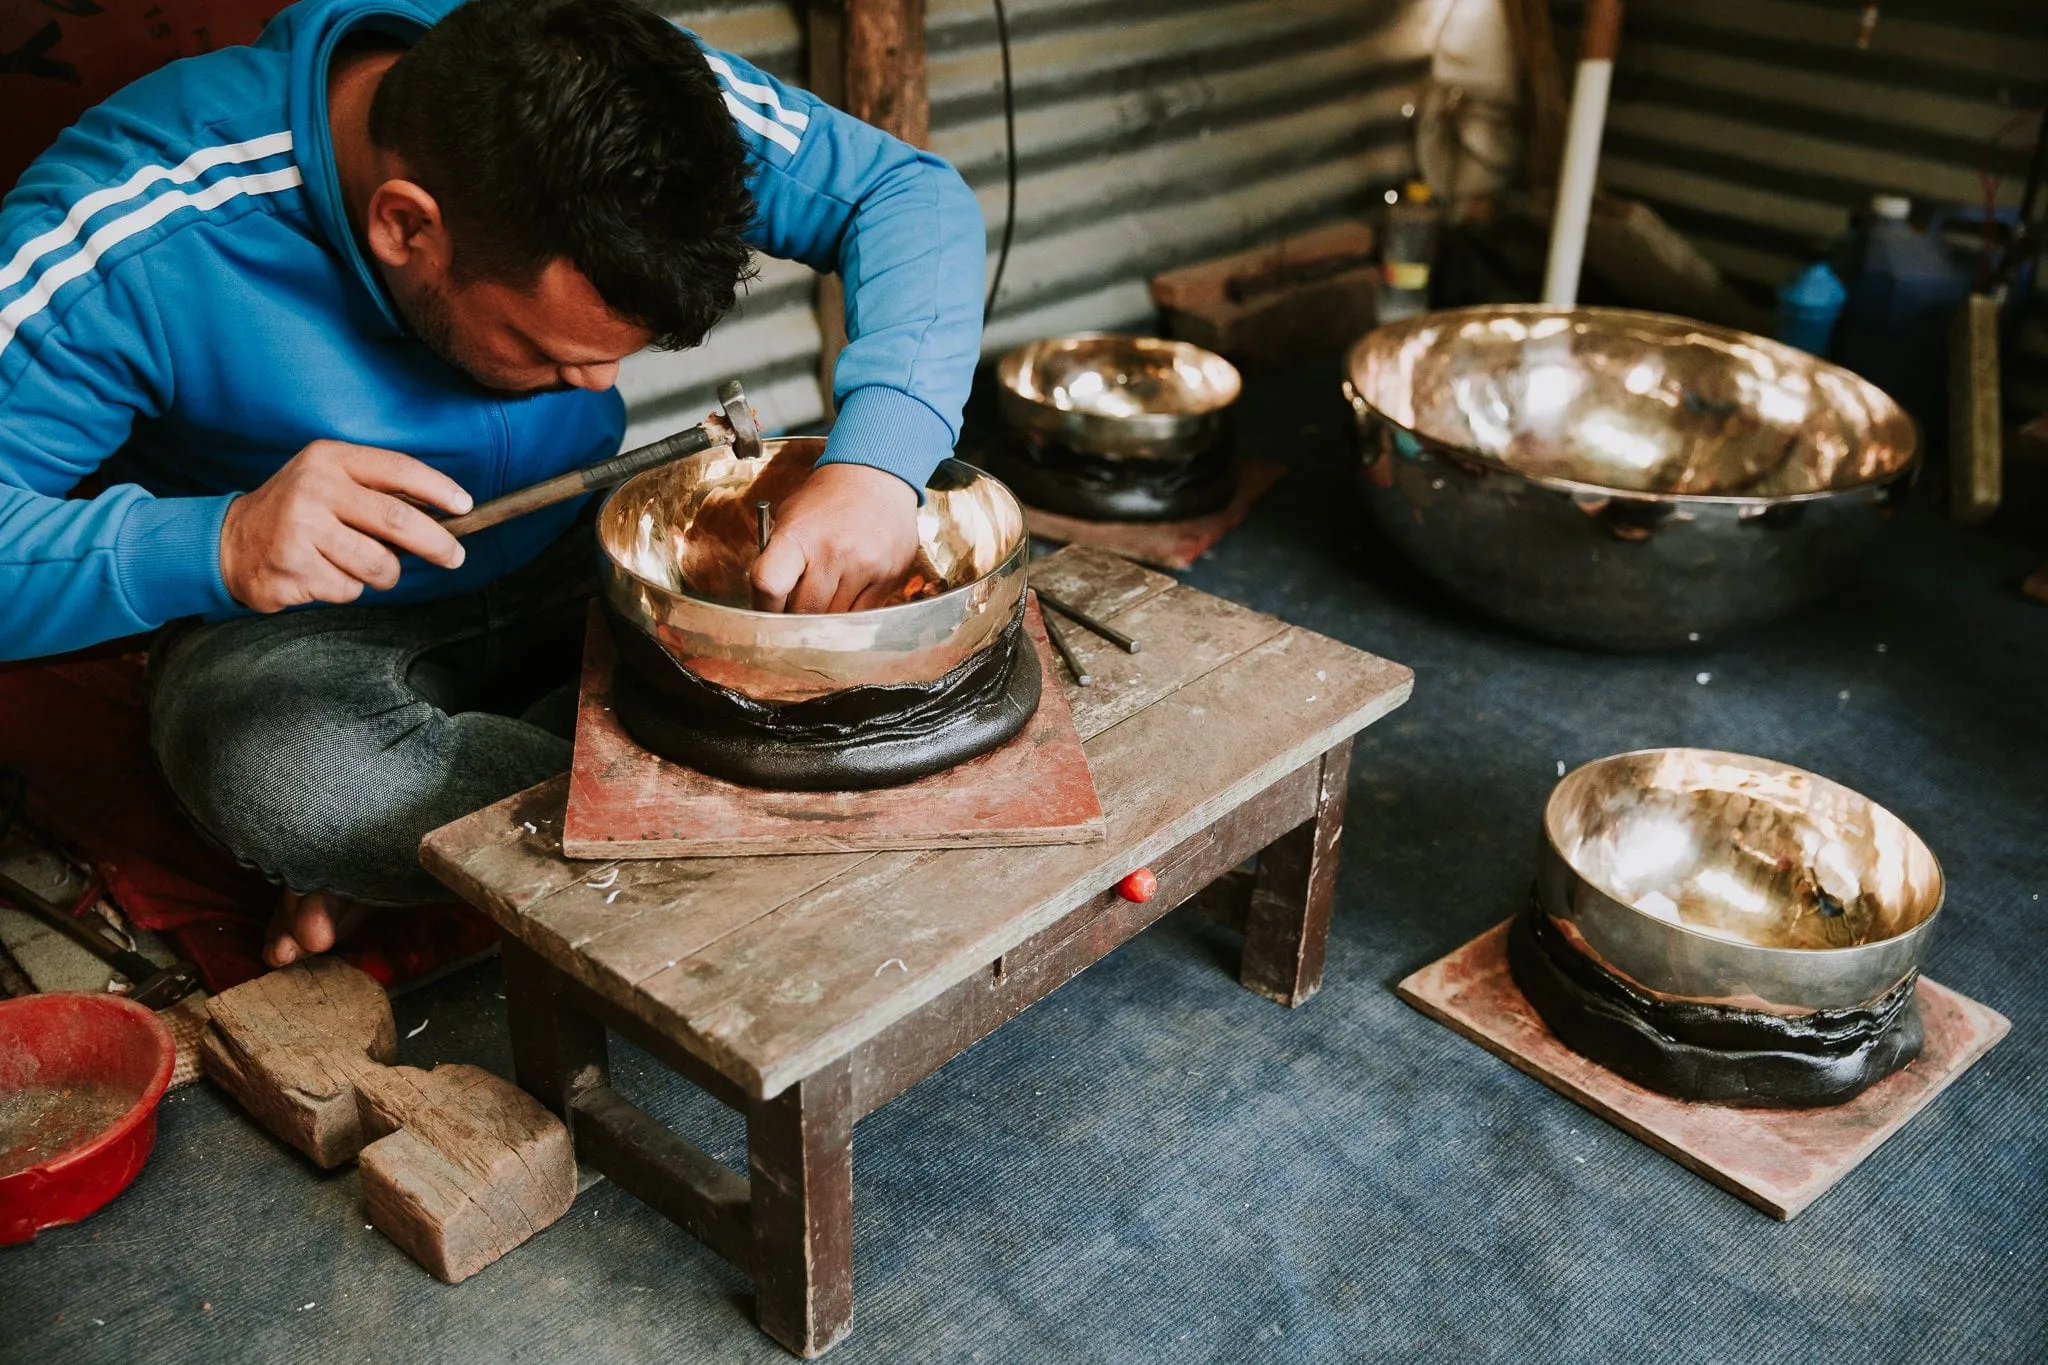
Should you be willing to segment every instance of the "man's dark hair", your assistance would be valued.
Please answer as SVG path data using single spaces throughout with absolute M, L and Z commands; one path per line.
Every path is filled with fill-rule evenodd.
M 469 0 L 437 23 L 384 75 L 370 110 L 370 137 L 404 158 L 416 180 L 438 200 L 451 235 L 456 277 L 528 285 L 551 259 L 565 257 L 587 277 L 613 311 L 653 331 L 662 348 L 691 347 L 732 304 L 750 259 L 741 234 L 752 219 L 746 148 L 724 106 L 721 89 L 697 45 L 679 29 L 627 0 Z

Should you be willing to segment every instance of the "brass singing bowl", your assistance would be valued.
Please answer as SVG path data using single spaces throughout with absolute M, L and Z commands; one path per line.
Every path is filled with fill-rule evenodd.
M 758 550 L 756 502 L 767 500 L 772 518 L 824 452 L 822 437 L 766 440 L 762 457 L 741 458 L 722 446 L 637 475 L 612 491 L 599 511 L 597 525 L 603 593 L 612 612 L 699 676 L 765 702 L 798 701 L 866 684 L 933 681 L 995 641 L 1022 609 L 1029 547 L 1021 505 L 1000 481 L 959 461 L 945 460 L 933 476 L 917 516 L 920 547 L 910 586 L 926 579 L 925 593 L 895 604 L 834 614 L 769 613 L 751 608 L 746 575 Z
M 1348 354 L 1345 390 L 1358 420 L 1366 502 L 1383 535 L 1428 573 L 1484 613 L 1554 639 L 1604 648 L 1661 648 L 1709 638 L 1796 610 L 1823 594 L 1851 568 L 1880 530 L 1885 508 L 1916 462 L 1917 434 L 1911 419 L 1880 389 L 1847 370 L 1775 341 L 1678 317 L 1616 309 L 1502 305 L 1427 313 L 1369 332 Z
M 1101 458 L 1184 461 L 1203 453 L 1213 442 L 1227 408 L 1239 398 L 1243 384 L 1236 368 L 1218 355 L 1188 343 L 1149 337 L 1091 333 L 1040 340 L 1014 349 L 1002 357 L 997 368 L 999 403 L 1005 419 L 1015 428 Z
M 1704 749 L 1664 748 L 1614 755 L 1579 767 L 1557 783 L 1545 807 L 1538 904 L 1581 950 L 1652 994 L 1798 1014 L 1865 1004 L 1899 983 L 1920 961 L 1945 894 L 1942 872 L 1928 846 L 1890 811 L 1838 783 L 1778 761 Z

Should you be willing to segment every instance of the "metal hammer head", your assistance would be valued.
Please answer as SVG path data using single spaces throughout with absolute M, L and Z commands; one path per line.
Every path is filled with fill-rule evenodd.
M 177 1002 L 197 989 L 200 984 L 196 966 L 189 961 L 179 960 L 134 983 L 129 998 L 151 1009 L 161 1009 Z
M 748 458 L 757 457 L 762 453 L 759 431 L 752 410 L 739 379 L 731 379 L 721 385 L 718 392 L 723 414 L 733 434 L 732 448 L 737 455 Z

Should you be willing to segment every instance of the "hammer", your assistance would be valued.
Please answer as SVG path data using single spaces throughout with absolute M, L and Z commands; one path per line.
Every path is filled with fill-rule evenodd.
M 638 473 L 715 446 L 726 445 L 743 458 L 762 454 L 758 428 L 741 384 L 735 379 L 722 384 L 718 392 L 723 416 L 598 463 L 548 479 L 474 507 L 469 513 L 443 520 L 441 524 L 458 538 L 585 493 L 618 484 Z

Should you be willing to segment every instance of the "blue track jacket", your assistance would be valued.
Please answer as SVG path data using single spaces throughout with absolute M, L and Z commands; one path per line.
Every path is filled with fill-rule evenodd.
M 574 391 L 507 400 L 487 396 L 407 334 L 346 224 L 329 137 L 325 74 L 338 41 L 366 27 L 413 38 L 454 7 L 448 0 L 306 0 L 280 13 L 256 43 L 170 64 L 89 112 L 28 170 L 0 207 L 0 659 L 40 656 L 150 629 L 177 617 L 239 613 L 219 575 L 219 535 L 227 505 L 320 437 L 395 449 L 440 468 L 480 502 L 614 453 L 625 423 L 618 394 Z M 951 167 L 723 53 L 706 51 L 755 162 L 753 246 L 845 277 L 850 338 L 834 376 L 839 413 L 825 457 L 889 470 L 919 488 L 954 443 L 979 349 L 984 228 L 976 202 Z M 416 602 L 474 589 L 526 562 L 574 519 L 574 501 L 468 537 L 466 564 L 451 573 L 405 556 L 400 585 L 363 601 Z M 65 495 L 98 469 L 109 486 L 90 501 Z

